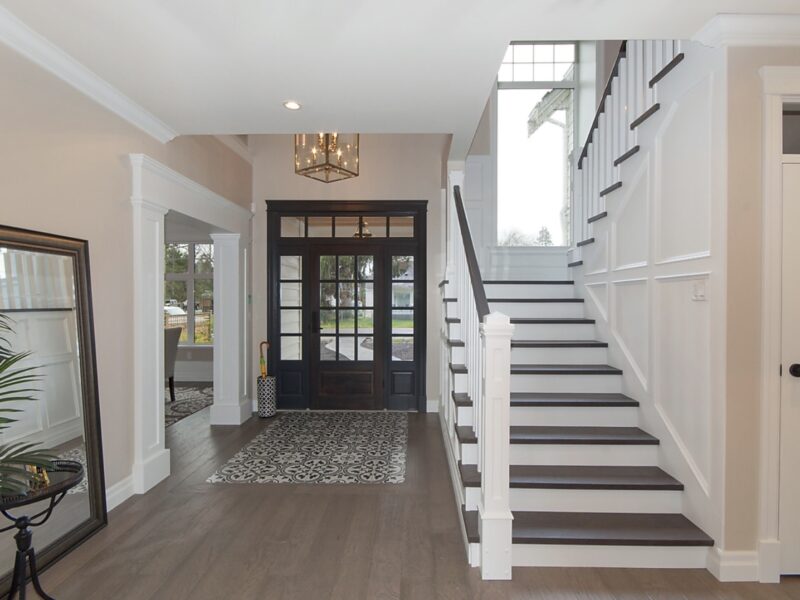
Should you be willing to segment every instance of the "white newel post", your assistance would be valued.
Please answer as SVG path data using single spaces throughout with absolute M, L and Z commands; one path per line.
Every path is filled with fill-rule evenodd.
M 244 395 L 242 387 L 243 347 L 242 341 L 243 337 L 242 287 L 244 280 L 242 251 L 240 234 L 226 233 L 210 234 L 214 244 L 214 346 L 214 401 L 211 408 L 210 421 L 211 425 L 240 425 L 252 416 L 252 404 Z
M 512 575 L 512 517 L 509 500 L 510 428 L 510 369 L 511 361 L 510 344 L 514 328 L 508 316 L 498 313 L 492 313 L 486 316 L 480 327 L 485 365 L 483 400 L 481 410 L 482 459 L 480 517 L 481 574 L 483 579 L 500 580 L 510 580 Z
M 165 448 L 164 429 L 164 322 L 163 309 L 164 287 L 163 274 L 164 256 L 164 218 L 168 210 L 143 198 L 140 189 L 135 189 L 131 200 L 133 212 L 134 280 L 134 325 L 133 331 L 134 347 L 133 382 L 134 404 L 134 434 L 137 441 L 134 448 L 133 485 L 134 493 L 144 493 L 170 475 L 170 452 Z

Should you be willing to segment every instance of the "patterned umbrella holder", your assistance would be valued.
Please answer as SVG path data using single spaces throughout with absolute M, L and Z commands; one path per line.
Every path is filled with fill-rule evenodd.
M 276 416 L 276 377 L 272 376 L 263 377 L 259 376 L 257 379 L 258 416 L 265 418 Z

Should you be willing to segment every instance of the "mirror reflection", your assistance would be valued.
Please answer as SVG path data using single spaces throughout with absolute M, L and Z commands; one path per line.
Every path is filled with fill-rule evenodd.
M 7 327 L 0 329 L 0 337 L 7 356 L 22 355 L 12 370 L 28 369 L 36 381 L 21 384 L 18 378 L 4 378 L 11 370 L 0 374 L 0 403 L 3 409 L 12 408 L 17 412 L 3 412 L 2 416 L 10 420 L 0 430 L 0 446 L 22 443 L 36 444 L 35 449 L 48 450 L 53 457 L 81 462 L 85 473 L 82 481 L 68 492 L 45 524 L 34 528 L 33 543 L 38 554 L 92 517 L 87 462 L 87 450 L 81 370 L 80 318 L 76 290 L 74 257 L 0 246 L 0 318 Z M 13 566 L 16 548 L 13 530 L 0 534 L 0 572 L 7 575 Z M 46 508 L 48 501 L 41 502 L 9 511 L 15 515 L 34 514 Z M 5 518 L 0 517 L 0 527 L 10 524 Z

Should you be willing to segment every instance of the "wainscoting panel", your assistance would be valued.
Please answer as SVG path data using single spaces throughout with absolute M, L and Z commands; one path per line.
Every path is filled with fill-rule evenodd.
M 712 116 L 712 87 L 714 82 L 713 73 L 692 86 L 683 96 L 680 101 L 672 105 L 656 139 L 656 181 L 655 200 L 656 225 L 655 229 L 657 260 L 661 262 L 710 252 L 711 164 L 714 150 L 711 142 L 713 121 Z

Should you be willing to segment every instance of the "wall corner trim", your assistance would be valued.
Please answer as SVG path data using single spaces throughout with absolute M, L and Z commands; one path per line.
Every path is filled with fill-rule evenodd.
M 721 582 L 750 582 L 759 580 L 759 557 L 757 551 L 728 551 L 715 547 L 709 550 L 707 565 L 708 570 Z
M 0 41 L 20 54 L 60 79 L 126 121 L 162 143 L 166 143 L 178 136 L 177 132 L 151 113 L 44 37 L 29 27 L 4 7 L 0 7 Z
M 772 47 L 800 45 L 800 15 L 790 14 L 718 14 L 712 18 L 692 36 L 692 40 L 711 47 L 744 46 L 768 46 Z

